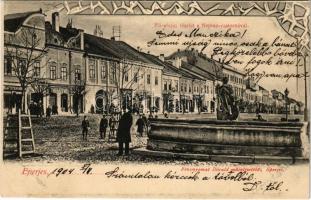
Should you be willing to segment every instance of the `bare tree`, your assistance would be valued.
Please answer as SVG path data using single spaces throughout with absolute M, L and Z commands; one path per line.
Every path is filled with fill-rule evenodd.
M 39 104 L 40 111 L 39 109 L 40 115 L 41 117 L 42 115 L 40 114 L 44 113 L 43 110 L 43 97 L 45 97 L 49 95 L 51 91 L 51 86 L 48 82 L 46 78 L 42 78 L 36 77 L 38 78 L 34 78 L 34 80 L 31 84 L 31 88 L 32 88 L 34 92 L 40 95 L 41 98 L 42 96 L 42 101 L 39 102 L 40 106 Z
M 142 68 L 142 67 L 140 64 L 135 70 L 133 64 L 126 62 L 125 59 L 122 59 L 121 63 L 118 68 L 117 66 L 116 69 L 116 76 L 119 78 L 115 78 L 116 90 L 117 95 L 113 97 L 115 98 L 113 99 L 118 99 L 120 106 L 120 110 L 122 107 L 122 98 L 124 95 L 124 91 L 127 89 L 131 89 L 129 90 L 136 91 L 139 87 L 139 83 L 140 79 L 144 77 L 144 72 L 140 78 L 139 74 Z M 133 76 L 129 80 L 129 74 L 131 70 L 134 70 Z M 133 88 L 133 85 L 138 82 L 137 87 Z M 127 81 L 126 79 L 127 77 Z
M 20 33 L 17 34 L 17 36 L 10 39 L 6 45 L 6 55 L 12 62 L 12 70 L 17 78 L 21 87 L 22 98 L 21 109 L 22 112 L 25 113 L 25 95 L 28 85 L 34 84 L 38 81 L 36 71 L 36 67 L 41 67 L 40 64 L 42 59 L 46 53 L 46 49 L 44 45 L 40 49 L 40 45 L 43 41 L 42 38 L 38 37 L 35 26 L 33 27 L 22 28 Z
M 78 118 L 79 114 L 79 107 L 81 110 L 80 105 L 80 103 L 82 99 L 83 94 L 86 92 L 86 82 L 82 80 L 76 79 L 75 79 L 74 83 L 71 87 L 71 92 L 73 95 L 75 99 L 75 101 L 73 103 L 74 110 L 76 111 L 76 115 Z

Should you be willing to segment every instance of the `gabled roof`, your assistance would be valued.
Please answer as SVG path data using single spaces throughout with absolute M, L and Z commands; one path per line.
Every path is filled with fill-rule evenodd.
M 10 32 L 16 32 L 22 25 L 27 18 L 33 14 L 40 13 L 42 13 L 42 10 L 38 10 L 40 11 L 34 11 L 21 13 L 9 14 L 4 16 L 4 30 Z

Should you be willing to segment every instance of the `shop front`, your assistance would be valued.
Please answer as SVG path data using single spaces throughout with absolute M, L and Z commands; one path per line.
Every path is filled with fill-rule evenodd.
M 22 100 L 22 92 L 21 87 L 17 86 L 10 86 L 6 85 L 5 87 L 4 85 L 3 104 L 5 113 L 15 114 L 18 113 L 19 109 L 21 108 Z

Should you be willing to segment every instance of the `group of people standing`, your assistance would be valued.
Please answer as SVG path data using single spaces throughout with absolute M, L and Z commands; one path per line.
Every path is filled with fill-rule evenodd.
M 131 143 L 131 128 L 133 124 L 133 119 L 132 114 L 133 113 L 124 111 L 119 120 L 116 115 L 112 114 L 108 121 L 108 119 L 104 114 L 100 121 L 99 126 L 99 135 L 100 139 L 105 139 L 106 137 L 106 132 L 109 125 L 110 132 L 114 133 L 115 131 L 116 135 L 116 142 L 118 142 L 119 150 L 117 155 L 120 156 L 124 153 L 125 155 L 129 155 L 129 143 Z M 143 114 L 138 116 L 139 117 L 136 122 L 137 129 L 137 133 L 139 137 L 143 137 L 143 132 L 148 132 L 149 122 L 145 115 Z M 83 140 L 87 140 L 88 130 L 90 129 L 90 125 L 86 115 L 84 118 L 82 122 L 82 136 Z

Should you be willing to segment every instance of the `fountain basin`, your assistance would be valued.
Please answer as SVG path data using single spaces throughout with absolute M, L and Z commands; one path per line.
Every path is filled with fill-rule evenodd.
M 303 152 L 302 141 L 301 134 L 306 131 L 306 126 L 300 122 L 272 122 L 250 121 L 233 121 L 185 119 L 150 119 L 151 129 L 148 135 L 147 150 L 185 153 L 193 153 L 213 155 L 230 155 L 247 156 L 251 155 L 272 156 L 280 156 L 301 157 Z

